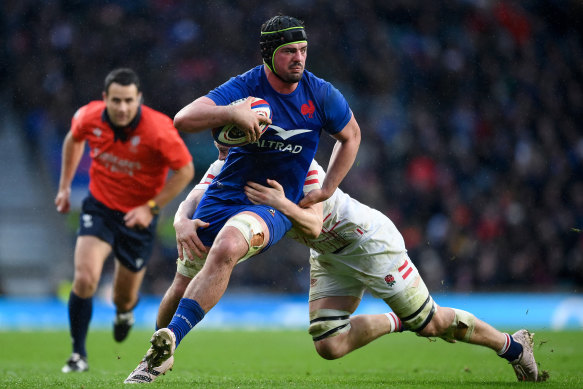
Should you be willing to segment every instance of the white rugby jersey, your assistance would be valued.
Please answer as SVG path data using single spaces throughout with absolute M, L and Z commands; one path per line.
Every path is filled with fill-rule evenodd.
M 365 239 L 382 226 L 389 222 L 396 232 L 396 227 L 392 226 L 392 222 L 382 213 L 359 202 L 337 188 L 332 196 L 327 200 L 323 202 L 323 226 L 320 236 L 314 239 L 308 239 L 298 234 L 293 228 L 285 235 L 309 247 L 316 252 L 311 255 L 333 253 L 339 253 L 349 246 L 356 243 L 358 245 L 360 241 Z M 321 188 L 325 175 L 323 168 L 314 160 L 310 166 L 309 172 L 304 185 L 304 194 L 312 190 Z
M 356 244 L 367 238 L 381 227 L 387 229 L 386 233 L 397 234 L 400 238 L 400 234 L 390 219 L 380 212 L 361 203 L 337 188 L 332 196 L 323 203 L 323 227 L 320 235 L 314 239 L 308 239 L 296 232 L 294 227 L 285 235 L 313 249 L 312 257 L 319 254 L 339 253 L 349 246 Z M 303 188 L 304 195 L 312 190 L 321 188 L 325 175 L 323 168 L 314 160 L 311 164 Z M 216 160 L 209 168 L 195 189 L 206 189 L 213 179 L 220 171 L 225 161 Z M 404 245 L 399 244 L 397 250 L 404 250 Z M 401 242 L 402 238 L 396 240 Z

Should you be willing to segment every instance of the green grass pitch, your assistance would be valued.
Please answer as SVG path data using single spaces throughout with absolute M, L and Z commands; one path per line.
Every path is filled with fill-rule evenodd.
M 316 354 L 309 335 L 303 331 L 223 331 L 200 329 L 191 332 L 183 341 L 177 351 L 174 369 L 153 383 L 153 387 L 166 388 L 385 388 L 454 388 L 530 387 L 535 384 L 545 388 L 583 388 L 583 331 L 561 332 L 537 331 L 535 338 L 535 355 L 541 368 L 551 373 L 549 381 L 537 384 L 517 382 L 510 366 L 488 349 L 460 343 L 453 345 L 440 340 L 429 340 L 410 333 L 390 334 L 338 360 L 328 361 L 322 359 Z M 123 344 L 115 343 L 109 331 L 91 331 L 88 340 L 90 371 L 82 374 L 63 374 L 59 371 L 70 353 L 70 340 L 67 331 L 17 332 L 0 332 L 0 388 L 115 388 L 128 387 L 122 383 L 148 348 L 151 331 L 133 331 Z

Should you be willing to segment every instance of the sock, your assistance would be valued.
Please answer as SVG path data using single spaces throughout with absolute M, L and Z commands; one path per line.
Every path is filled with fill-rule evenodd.
M 195 300 L 186 298 L 182 298 L 179 303 L 178 307 L 168 327 L 176 335 L 176 348 L 180 342 L 195 325 L 203 319 L 205 312 Z
M 402 332 L 403 330 L 402 322 L 401 321 L 393 312 L 385 313 L 385 314 L 389 319 L 390 325 L 391 327 L 389 333 L 394 332 Z
M 508 334 L 504 333 L 506 339 L 502 349 L 497 352 L 499 356 L 506 359 L 511 362 L 519 358 L 523 350 L 522 345 L 517 342 Z
M 70 328 L 70 332 L 73 343 L 73 352 L 79 354 L 85 358 L 87 355 L 85 344 L 91 318 L 92 314 L 92 297 L 86 298 L 81 298 L 71 291 L 69 298 L 68 305 Z

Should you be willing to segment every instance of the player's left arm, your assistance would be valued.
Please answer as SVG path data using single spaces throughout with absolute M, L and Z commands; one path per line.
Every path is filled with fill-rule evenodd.
M 361 138 L 360 129 L 353 115 L 351 119 L 339 133 L 332 135 L 337 141 L 332 152 L 324 181 L 321 189 L 312 190 L 299 202 L 299 206 L 304 208 L 316 203 L 324 201 L 331 197 L 354 163 L 359 147 Z
M 323 203 L 317 203 L 305 208 L 301 208 L 290 200 L 286 198 L 283 187 L 275 180 L 268 179 L 267 183 L 271 186 L 269 187 L 253 182 L 248 182 L 244 189 L 245 193 L 251 202 L 255 204 L 262 204 L 270 206 L 278 210 L 288 217 L 292 223 L 295 230 L 309 239 L 314 239 L 318 237 L 322 229 L 323 221 Z
M 152 199 L 159 208 L 161 208 L 165 206 L 183 190 L 194 177 L 194 166 L 191 160 L 186 164 L 177 170 L 173 170 L 173 172 L 166 182 L 161 191 Z M 124 219 L 125 222 L 128 227 L 139 227 L 146 228 L 152 222 L 154 214 L 153 216 L 150 205 L 146 203 L 131 210 L 125 214 Z

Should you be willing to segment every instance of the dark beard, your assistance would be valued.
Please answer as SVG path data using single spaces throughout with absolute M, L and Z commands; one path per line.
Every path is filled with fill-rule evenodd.
M 277 73 L 275 73 L 282 81 L 289 84 L 293 84 L 297 83 L 302 79 L 303 75 L 303 70 L 302 73 L 298 75 L 294 74 L 295 75 L 287 75 L 285 78 L 280 75 Z

